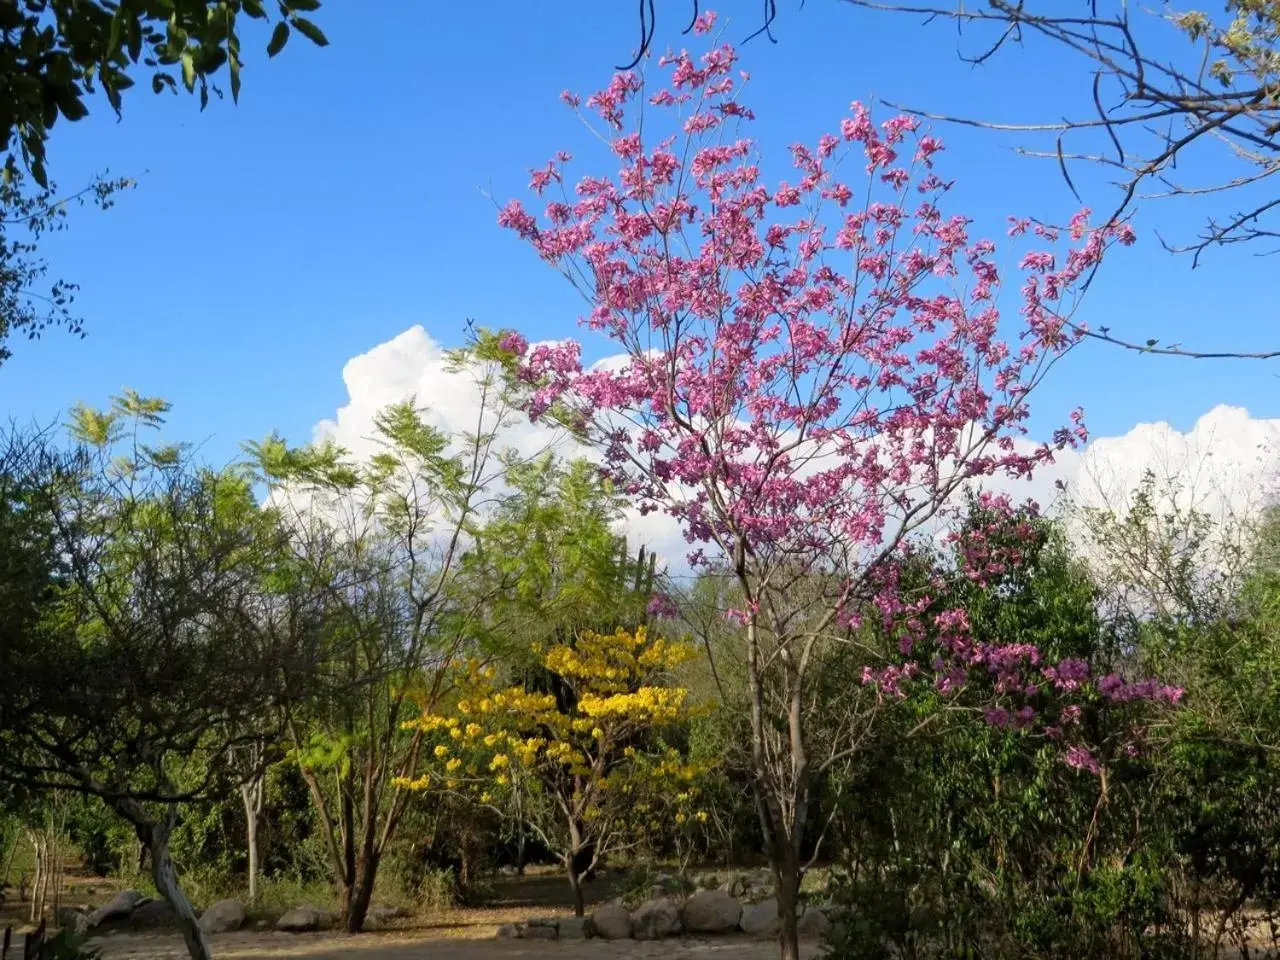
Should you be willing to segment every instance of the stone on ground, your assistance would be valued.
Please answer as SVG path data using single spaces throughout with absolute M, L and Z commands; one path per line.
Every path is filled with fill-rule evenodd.
M 575 917 L 560 918 L 558 928 L 560 939 L 588 939 L 592 934 L 592 925 L 589 917 Z
M 824 911 L 815 907 L 809 907 L 798 920 L 798 932 L 800 937 L 804 939 L 824 939 L 830 931 L 831 923 Z
M 740 927 L 746 934 L 763 937 L 776 935 L 779 929 L 778 906 L 776 898 L 769 898 L 759 903 L 747 906 L 743 909 L 740 921 Z
M 555 919 L 532 919 L 524 923 L 517 925 L 520 937 L 526 939 L 554 940 L 558 938 L 559 922 Z
M 276 921 L 275 929 L 287 932 L 305 932 L 326 929 L 332 924 L 332 918 L 328 912 L 315 907 L 305 906 L 299 906 L 288 911 Z
M 674 901 L 668 898 L 662 898 L 649 901 L 641 905 L 632 915 L 632 934 L 634 938 L 642 940 L 656 940 L 678 935 L 682 929 L 679 910 Z
M 683 925 L 687 931 L 697 933 L 726 933 L 737 929 L 742 912 L 741 904 L 722 890 L 715 889 L 697 891 L 685 904 L 683 915 Z
M 93 911 L 86 919 L 86 929 L 92 930 L 108 921 L 127 918 L 132 914 L 136 906 L 145 899 L 138 890 L 124 890 L 119 893 L 109 902 Z
M 631 914 L 622 906 L 618 904 L 610 904 L 598 908 L 592 913 L 590 918 L 592 928 L 597 936 L 609 940 L 616 940 L 627 939 L 631 937 L 633 927 Z
M 222 900 L 216 902 L 208 907 L 200 918 L 199 925 L 206 934 L 215 934 L 238 931 L 246 921 L 246 911 L 242 904 L 233 900 Z
M 129 918 L 129 924 L 131 928 L 143 930 L 169 928 L 177 925 L 177 915 L 169 903 L 162 899 L 141 901 L 134 909 Z
M 404 907 L 381 904 L 371 906 L 366 914 L 366 928 L 374 930 L 384 928 L 390 925 L 392 921 L 406 917 L 410 915 L 410 911 Z
M 86 933 L 88 916 L 83 910 L 75 907 L 63 906 L 58 909 L 55 916 L 55 922 L 60 929 L 69 930 L 76 934 Z

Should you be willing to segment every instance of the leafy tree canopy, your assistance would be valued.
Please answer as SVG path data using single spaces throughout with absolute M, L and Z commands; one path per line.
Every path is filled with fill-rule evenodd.
M 320 0 L 54 0 L 6 0 L 0 4 L 0 147 L 7 153 L 6 171 L 16 172 L 15 144 L 27 169 L 41 187 L 48 187 L 45 141 L 60 116 L 71 122 L 89 115 L 86 99 L 100 88 L 117 115 L 121 115 L 124 92 L 136 85 L 139 73 L 148 74 L 153 91 L 184 89 L 199 93 L 202 109 L 208 102 L 210 91 L 221 94 L 215 80 L 226 66 L 232 98 L 238 100 L 243 62 L 239 29 L 245 18 L 275 23 L 266 52 L 271 56 L 280 52 L 295 31 L 321 47 L 328 42 L 321 29 L 305 16 L 320 8 Z

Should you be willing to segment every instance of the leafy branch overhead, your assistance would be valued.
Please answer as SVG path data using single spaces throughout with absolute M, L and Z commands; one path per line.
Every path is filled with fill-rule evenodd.
M 270 57 L 280 52 L 294 31 L 320 47 L 329 43 L 322 30 L 307 16 L 320 8 L 320 0 L 94 0 L 28 0 L 21 4 L 10 0 L 0 6 L 0 148 L 7 154 L 6 169 L 11 175 L 17 168 L 16 151 L 39 186 L 47 187 L 46 142 L 59 117 L 76 122 L 89 114 L 87 99 L 100 89 L 118 116 L 123 112 L 123 94 L 148 74 L 153 92 L 185 90 L 199 95 L 202 108 L 208 104 L 210 92 L 222 95 L 216 81 L 225 66 L 232 100 L 239 100 L 243 63 L 240 28 L 245 19 L 276 23 L 266 50 Z

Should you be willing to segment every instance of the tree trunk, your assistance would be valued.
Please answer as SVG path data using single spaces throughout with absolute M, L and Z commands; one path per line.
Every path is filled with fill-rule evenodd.
M 60 844 L 61 828 L 52 836 L 48 868 L 51 872 L 53 889 L 52 904 L 52 913 L 56 923 L 60 912 L 61 900 L 62 873 L 61 866 L 61 848 Z
M 573 895 L 575 916 L 582 917 L 585 913 L 584 893 L 582 888 L 581 879 L 577 871 L 577 866 L 574 855 L 570 854 L 565 859 L 567 877 Z
M 248 897 L 250 905 L 256 905 L 258 893 L 259 858 L 258 839 L 258 826 L 256 812 L 250 814 L 247 824 L 248 884 Z
M 169 839 L 173 824 L 173 814 L 169 813 L 165 821 L 151 824 L 148 830 L 147 845 L 151 854 L 152 878 L 157 890 L 165 899 L 173 910 L 191 960 L 212 960 L 208 942 L 200 926 L 194 909 L 180 886 L 169 848 Z
M 800 872 L 797 852 L 793 843 L 789 851 L 782 851 L 783 856 L 775 858 L 774 870 L 777 893 L 780 956 L 781 960 L 799 960 L 798 912 Z
M 38 831 L 32 831 L 30 837 L 34 853 L 34 876 L 32 890 L 32 898 L 29 915 L 29 922 L 35 924 L 43 913 L 42 888 L 44 873 L 44 860 L 41 839 Z
M 265 775 L 261 775 L 248 782 L 241 784 L 241 792 L 246 818 L 246 830 L 248 865 L 248 896 L 250 905 L 256 904 L 258 892 L 259 862 L 259 826 L 265 798 Z
M 379 864 L 379 856 L 371 851 L 363 851 L 356 867 L 356 875 L 354 883 L 344 888 L 342 906 L 344 930 L 349 933 L 361 933 L 369 909 Z
M 173 910 L 178 927 L 183 936 L 191 960 L 212 960 L 208 943 L 192 905 L 181 888 L 170 852 L 169 843 L 172 830 L 176 822 L 177 810 L 172 804 L 167 807 L 161 820 L 156 820 L 139 801 L 131 797 L 116 797 L 109 801 L 112 809 L 134 826 L 138 838 L 149 855 L 152 880 L 157 890 Z

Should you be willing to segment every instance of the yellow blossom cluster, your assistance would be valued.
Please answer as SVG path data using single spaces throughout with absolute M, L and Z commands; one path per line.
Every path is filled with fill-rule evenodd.
M 687 691 L 679 688 L 645 686 L 631 693 L 616 693 L 602 696 L 594 693 L 584 693 L 579 700 L 578 709 L 589 718 L 626 717 L 641 719 L 654 724 L 670 723 L 680 718 L 687 696 Z
M 690 644 L 669 641 L 662 637 L 651 638 L 643 626 L 633 631 L 620 629 L 611 634 L 583 633 L 574 645 L 555 645 L 543 655 L 543 663 L 550 670 L 569 681 L 581 681 L 600 694 L 625 692 L 641 680 L 668 671 L 693 658 L 697 653 Z
M 672 749 L 655 751 L 638 747 L 663 727 L 684 721 L 694 714 L 686 690 L 665 683 L 670 671 L 696 654 L 690 645 L 650 636 L 644 628 L 603 634 L 584 633 L 571 642 L 535 651 L 540 662 L 565 687 L 567 697 L 501 684 L 494 668 L 471 660 L 457 668 L 449 696 L 406 725 L 422 734 L 422 775 L 397 782 L 409 790 L 464 789 L 482 804 L 505 804 L 516 790 L 550 793 L 557 801 L 549 804 L 522 804 L 522 810 L 549 810 L 548 816 L 570 815 L 589 832 L 625 829 L 643 833 L 703 821 L 707 815 L 698 808 L 697 782 L 703 771 Z M 550 822 L 539 829 L 555 830 Z

